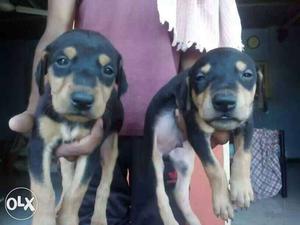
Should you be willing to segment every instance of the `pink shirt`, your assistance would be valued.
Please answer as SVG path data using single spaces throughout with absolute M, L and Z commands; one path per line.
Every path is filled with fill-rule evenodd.
M 151 99 L 160 88 L 172 78 L 177 72 L 179 59 L 179 55 L 171 45 L 170 35 L 165 27 L 160 24 L 159 20 L 159 16 L 156 5 L 156 0 L 82 0 L 79 6 L 77 14 L 77 28 L 93 30 L 101 33 L 107 37 L 119 51 L 123 58 L 124 68 L 129 86 L 127 92 L 122 99 L 125 112 L 125 119 L 121 133 L 124 135 L 143 135 L 144 118 L 147 107 Z

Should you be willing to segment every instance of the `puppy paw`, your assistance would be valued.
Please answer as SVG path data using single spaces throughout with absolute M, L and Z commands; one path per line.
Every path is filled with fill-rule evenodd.
M 237 206 L 241 208 L 247 208 L 251 205 L 250 204 L 254 199 L 254 195 L 250 179 L 231 179 L 230 182 L 231 186 L 230 184 L 231 201 Z
M 228 194 L 223 195 L 215 196 L 213 200 L 213 206 L 214 212 L 216 216 L 221 218 L 226 221 L 229 219 L 232 219 L 234 216 L 234 211 L 230 200 L 228 196 Z

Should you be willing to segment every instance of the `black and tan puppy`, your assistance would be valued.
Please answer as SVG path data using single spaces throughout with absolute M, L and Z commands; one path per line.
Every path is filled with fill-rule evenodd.
M 91 225 L 106 225 L 106 207 L 115 164 L 118 156 L 118 143 L 117 134 L 122 125 L 123 117 L 123 109 L 119 97 L 127 90 L 127 84 L 121 61 L 121 56 L 108 40 L 100 34 L 94 32 L 81 30 L 73 30 L 60 36 L 45 49 L 45 53 L 38 66 L 36 74 L 36 80 L 38 84 L 41 97 L 36 114 L 36 121 L 30 144 L 29 165 L 32 191 L 37 196 L 38 208 L 33 218 L 32 225 L 78 225 L 78 211 L 87 188 L 90 179 L 98 163 L 101 163 L 102 177 L 97 192 L 94 212 Z M 74 162 L 70 162 L 62 158 L 60 160 L 63 190 L 60 202 L 56 208 L 55 203 L 55 196 L 50 175 L 51 160 L 55 150 L 61 143 L 78 140 L 89 134 L 98 117 L 103 119 L 104 135 L 100 145 L 94 152 L 86 156 L 81 156 Z M 49 80 L 44 91 L 44 79 Z
M 174 194 L 177 204 L 189 225 L 200 225 L 199 221 L 192 211 L 189 202 L 189 187 L 193 169 L 195 152 L 201 160 L 210 183 L 212 191 L 213 208 L 216 215 L 226 220 L 233 217 L 232 201 L 240 207 L 248 207 L 253 198 L 253 193 L 250 181 L 250 162 L 251 158 L 250 145 L 252 134 L 252 115 L 253 103 L 257 85 L 261 79 L 261 75 L 257 73 L 254 61 L 244 53 L 230 48 L 218 48 L 203 55 L 190 69 L 175 77 L 158 92 L 152 100 L 147 112 L 145 124 L 145 142 L 146 150 L 143 155 L 147 157 L 143 162 L 150 161 L 155 179 L 155 191 L 159 214 L 164 225 L 178 225 L 170 207 L 168 198 L 166 194 L 163 179 L 164 164 L 163 157 L 169 157 L 177 172 L 178 176 Z M 230 192 L 224 170 L 215 157 L 211 148 L 211 136 L 219 132 L 233 132 L 236 151 L 231 169 Z M 183 126 L 178 123 L 178 118 L 183 117 Z

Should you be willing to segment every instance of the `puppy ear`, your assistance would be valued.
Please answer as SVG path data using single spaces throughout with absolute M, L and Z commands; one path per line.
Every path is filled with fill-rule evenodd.
M 121 58 L 119 62 L 119 67 L 117 76 L 116 78 L 116 82 L 118 86 L 118 97 L 120 97 L 127 91 L 128 85 L 125 73 L 123 67 L 123 63 Z
M 257 76 L 256 93 L 257 97 L 258 95 L 258 100 L 259 108 L 262 108 L 266 113 L 267 109 L 267 105 L 265 93 L 263 74 L 259 68 L 257 68 Z
M 44 51 L 43 55 L 40 60 L 37 66 L 35 73 L 35 79 L 39 90 L 39 94 L 42 95 L 44 92 L 44 78 L 47 73 L 48 61 L 47 57 L 47 53 L 45 52 Z
M 187 77 L 180 83 L 179 87 L 176 92 L 175 94 L 176 98 L 176 102 L 179 108 L 179 110 L 185 112 L 185 111 L 189 111 L 191 109 L 191 105 L 190 88 L 190 81 L 189 76 L 185 76 Z M 180 76 L 182 75 L 177 75 Z

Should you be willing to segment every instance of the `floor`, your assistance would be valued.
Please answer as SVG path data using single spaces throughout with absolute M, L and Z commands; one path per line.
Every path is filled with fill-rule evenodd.
M 282 199 L 280 195 L 270 199 L 261 200 L 254 203 L 251 206 L 248 210 L 238 211 L 232 224 L 233 225 L 289 225 L 300 224 L 300 177 L 299 173 L 300 169 L 300 163 L 288 163 L 288 198 Z M 28 177 L 21 174 L 16 174 L 13 176 L 6 176 L 0 175 L 0 225 L 30 225 L 31 220 L 22 221 L 18 221 L 13 219 L 8 216 L 5 210 L 4 205 L 4 200 L 6 195 L 9 191 L 15 187 L 26 184 L 25 186 L 28 186 Z
M 300 224 L 300 163 L 288 163 L 288 198 L 283 199 L 280 195 L 270 199 L 266 199 L 254 202 L 248 210 L 237 211 L 234 221 L 232 221 L 232 225 L 290 225 Z

